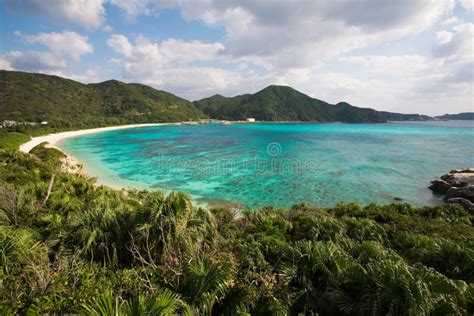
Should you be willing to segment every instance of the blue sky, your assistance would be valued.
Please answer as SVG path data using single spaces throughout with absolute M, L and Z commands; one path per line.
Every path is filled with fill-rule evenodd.
M 59 75 L 86 83 L 114 79 L 130 82 L 140 82 L 193 100 L 219 93 L 227 96 L 255 92 L 271 84 L 289 85 L 311 96 L 335 103 L 345 101 L 358 106 L 408 113 L 443 114 L 474 110 L 473 87 L 474 58 L 473 54 L 473 2 L 469 0 L 412 0 L 386 1 L 380 0 L 288 1 L 268 0 L 264 1 L 116 0 L 5 0 L 1 2 L 0 68 Z

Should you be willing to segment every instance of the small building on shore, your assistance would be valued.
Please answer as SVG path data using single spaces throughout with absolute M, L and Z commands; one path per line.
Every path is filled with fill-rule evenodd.
M 246 122 L 255 122 L 255 118 L 248 118 L 247 117 Z

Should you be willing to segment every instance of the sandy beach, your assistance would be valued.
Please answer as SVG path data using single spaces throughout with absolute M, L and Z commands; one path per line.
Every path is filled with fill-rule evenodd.
M 44 136 L 34 137 L 29 141 L 21 145 L 19 149 L 23 152 L 27 153 L 31 151 L 34 147 L 42 143 L 47 142 L 52 147 L 56 147 L 56 144 L 60 141 L 67 138 L 96 133 L 130 128 L 142 127 L 155 126 L 168 125 L 181 124 L 179 123 L 148 123 L 146 124 L 135 124 L 116 126 L 89 129 L 63 132 L 46 135 Z
M 191 122 L 176 122 L 174 123 L 156 123 L 134 124 L 88 129 L 56 133 L 38 137 L 34 137 L 29 141 L 21 145 L 19 149 L 23 152 L 28 153 L 35 147 L 40 144 L 46 142 L 49 144 L 46 146 L 62 150 L 56 146 L 60 141 L 69 138 L 83 135 L 123 129 L 156 126 L 173 125 L 188 124 Z M 75 157 L 62 151 L 67 157 L 64 158 L 62 169 L 65 172 L 76 174 L 78 173 L 85 174 L 91 177 L 95 177 L 98 185 L 104 185 L 116 190 L 127 189 L 135 187 L 104 181 L 98 172 L 89 170 L 83 163 Z M 211 204 L 207 201 L 197 201 L 201 198 L 200 196 L 190 195 L 193 199 L 193 205 L 201 207 L 207 207 Z M 164 188 L 160 189 L 170 194 L 171 191 Z
M 22 144 L 19 149 L 23 152 L 28 153 L 36 146 L 47 141 L 49 147 L 55 148 L 62 151 L 61 149 L 56 146 L 57 143 L 64 139 L 78 136 L 109 131 L 132 128 L 155 126 L 174 125 L 178 125 L 190 122 L 177 122 L 175 123 L 157 123 L 135 124 L 116 126 L 97 128 L 81 130 L 56 133 L 43 136 L 35 137 L 26 143 Z M 96 178 L 97 185 L 104 185 L 116 190 L 129 189 L 131 187 L 109 182 L 104 182 L 101 176 L 96 172 L 91 172 L 85 167 L 81 161 L 63 151 L 66 156 L 64 159 L 62 169 L 63 171 L 75 174 L 80 173 Z M 210 204 L 204 201 L 197 202 L 196 199 L 201 197 L 191 195 L 193 199 L 193 205 L 207 208 Z M 170 194 L 171 191 L 164 188 L 160 189 Z

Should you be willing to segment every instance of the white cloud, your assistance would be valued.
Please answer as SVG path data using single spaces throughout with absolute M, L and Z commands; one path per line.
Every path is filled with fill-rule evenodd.
M 440 104 L 440 112 L 446 111 L 445 107 L 452 107 L 457 111 L 474 111 L 474 57 L 472 45 L 474 36 L 474 24 L 470 23 L 464 23 L 453 27 L 450 31 L 441 31 L 436 34 L 438 40 L 433 49 L 434 56 L 440 64 L 438 71 L 433 73 L 432 77 L 420 78 L 418 79 L 414 88 L 415 94 L 428 100 L 435 100 L 434 102 Z
M 135 16 L 140 14 L 144 14 L 147 15 L 151 13 L 151 8 L 149 8 L 150 4 L 150 1 L 136 0 L 110 0 L 110 3 L 117 6 L 124 11 L 127 15 L 131 16 Z
M 40 44 L 48 48 L 48 51 L 26 50 L 28 51 L 12 51 L 6 52 L 0 55 L 0 68 L 11 70 L 18 70 L 36 72 L 42 72 L 57 75 L 64 75 L 63 71 L 68 67 L 70 62 L 77 64 L 80 60 L 81 56 L 92 52 L 93 48 L 86 37 L 73 32 L 49 33 L 41 33 L 34 35 L 23 34 L 18 31 L 14 34 L 23 39 L 30 44 Z
M 118 7 L 126 13 L 129 18 L 133 18 L 139 15 L 146 15 L 155 14 L 162 10 L 166 9 L 170 9 L 176 7 L 179 1 L 173 0 L 110 0 L 110 3 Z
M 107 45 L 115 50 L 116 52 L 125 56 L 130 56 L 133 48 L 132 46 L 126 37 L 122 35 L 118 34 L 113 34 L 107 41 Z
M 112 26 L 108 25 L 106 25 L 101 29 L 105 32 L 108 32 L 109 33 L 113 31 L 113 30 Z
M 433 71 L 439 68 L 441 64 L 440 62 L 421 55 L 397 55 L 393 56 L 377 55 L 368 55 L 364 56 L 353 56 L 341 57 L 337 60 L 344 63 L 353 63 L 363 65 L 366 67 L 365 71 L 370 74 L 387 78 L 405 78 L 408 76 L 418 75 Z
M 88 38 L 77 33 L 73 32 L 64 31 L 60 33 L 52 32 L 54 33 L 40 33 L 37 35 L 27 35 L 16 32 L 17 35 L 22 37 L 27 42 L 31 44 L 38 43 L 48 47 L 52 54 L 56 56 L 67 57 L 71 58 L 76 61 L 78 61 L 82 55 L 93 52 L 93 46 L 88 42 Z
M 472 12 L 474 11 L 474 2 L 471 0 L 458 0 L 461 7 L 467 11 Z
M 171 8 L 179 8 L 184 18 L 188 20 L 199 20 L 211 26 L 223 26 L 227 33 L 224 41 L 225 49 L 220 53 L 232 56 L 237 59 L 243 57 L 268 69 L 280 68 L 314 67 L 351 50 L 388 42 L 424 31 L 441 19 L 450 15 L 454 7 L 454 0 L 413 0 L 391 1 L 358 0 L 312 1 L 305 0 L 289 1 L 253 1 L 249 0 L 239 1 L 217 1 L 169 0 L 165 1 L 147 0 L 124 1 L 120 0 L 112 0 L 111 3 L 119 7 L 129 15 L 152 14 Z
M 453 25 L 458 24 L 461 20 L 455 16 L 452 16 L 448 18 L 443 21 L 442 24 L 444 26 L 449 26 Z
M 10 69 L 40 72 L 45 72 L 59 69 L 64 67 L 67 65 L 63 59 L 59 59 L 55 56 L 49 52 L 29 51 L 24 52 L 16 51 L 11 51 L 0 56 L 0 64 L 6 65 Z
M 451 32 L 445 31 L 440 31 L 436 33 L 437 41 L 438 39 L 438 44 L 443 45 L 451 41 L 453 35 Z
M 11 10 L 22 13 L 42 16 L 46 18 L 68 23 L 91 30 L 99 28 L 105 20 L 105 10 L 103 6 L 104 0 L 98 0 L 23 0 L 19 1 L 15 0 L 6 0 L 6 7 Z
M 199 41 L 195 41 L 185 42 L 180 40 L 170 39 L 167 40 L 162 42 L 160 46 L 161 46 L 161 52 L 164 58 L 169 61 L 176 60 L 183 63 L 191 62 L 195 60 L 215 60 L 219 58 L 219 53 L 224 52 L 224 44 L 216 42 L 214 43 L 204 43 Z
M 187 42 L 174 39 L 170 39 L 160 42 L 153 42 L 142 36 L 138 36 L 133 44 L 124 35 L 116 34 L 107 39 L 107 44 L 119 54 L 120 58 L 114 58 L 109 61 L 115 64 L 120 64 L 123 77 L 129 81 L 136 81 L 154 86 L 160 89 L 167 90 L 187 98 L 194 99 L 204 97 L 216 91 L 232 93 L 238 91 L 243 91 L 238 89 L 243 82 L 251 82 L 252 73 L 241 69 L 238 64 L 233 62 L 220 54 L 225 49 L 222 43 L 205 43 L 198 41 Z M 212 66 L 205 66 L 205 62 L 214 62 L 219 59 L 224 63 L 231 63 L 228 69 Z M 203 63 L 203 65 L 196 65 L 196 63 Z
M 160 65 L 176 61 L 182 63 L 186 63 L 194 61 L 213 60 L 219 57 L 219 53 L 224 50 L 224 46 L 220 43 L 205 43 L 198 41 L 193 41 L 187 42 L 174 39 L 169 39 L 159 43 L 155 43 L 142 36 L 138 36 L 136 40 L 136 44 L 132 45 L 124 35 L 118 34 L 113 34 L 107 41 L 108 46 L 112 48 L 118 53 L 129 58 L 129 61 L 140 62 L 146 63 L 142 58 L 145 57 L 151 58 L 151 62 Z
M 0 69 L 3 70 L 14 70 L 10 63 L 11 62 L 7 60 L 5 56 L 0 55 Z
M 473 52 L 474 24 L 472 23 L 465 23 L 454 27 L 451 32 L 443 31 L 438 33 L 446 34 L 448 33 L 452 34 L 450 36 L 442 35 L 443 39 L 441 42 L 438 34 L 438 45 L 434 49 L 434 53 L 436 57 L 443 57 L 456 62 L 460 60 L 474 59 Z
M 66 73 L 61 76 L 74 80 L 86 83 L 94 83 L 103 81 L 109 78 L 108 75 L 109 77 L 108 71 L 102 67 L 92 67 L 94 68 L 89 68 L 84 71 L 85 72 L 79 73 Z
M 210 25 L 223 25 L 227 32 L 225 44 L 226 52 L 235 56 L 263 56 L 272 60 L 273 64 L 279 67 L 305 67 L 314 65 L 354 49 L 382 43 L 421 32 L 452 12 L 454 5 L 453 0 L 429 1 L 422 0 L 384 1 L 361 0 L 357 1 L 342 0 L 330 1 L 306 1 L 278 1 L 274 2 L 242 1 L 209 1 L 197 3 L 193 1 L 181 1 L 180 5 L 184 17 L 190 20 L 201 20 Z

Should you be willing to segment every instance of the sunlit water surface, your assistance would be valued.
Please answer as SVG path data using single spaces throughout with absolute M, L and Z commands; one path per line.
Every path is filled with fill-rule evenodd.
M 217 204 L 228 203 L 249 207 L 268 205 L 287 207 L 299 202 L 306 202 L 324 206 L 331 206 L 343 201 L 365 204 L 372 202 L 388 203 L 399 197 L 407 202 L 422 205 L 439 203 L 440 198 L 434 196 L 427 188 L 431 180 L 455 168 L 474 167 L 474 122 L 460 121 L 438 122 L 374 124 L 287 124 L 183 125 L 137 128 L 105 132 L 67 139 L 59 144 L 60 148 L 82 161 L 87 172 L 99 178 L 99 182 L 117 187 L 121 186 L 137 188 L 176 190 L 191 193 L 199 203 Z

